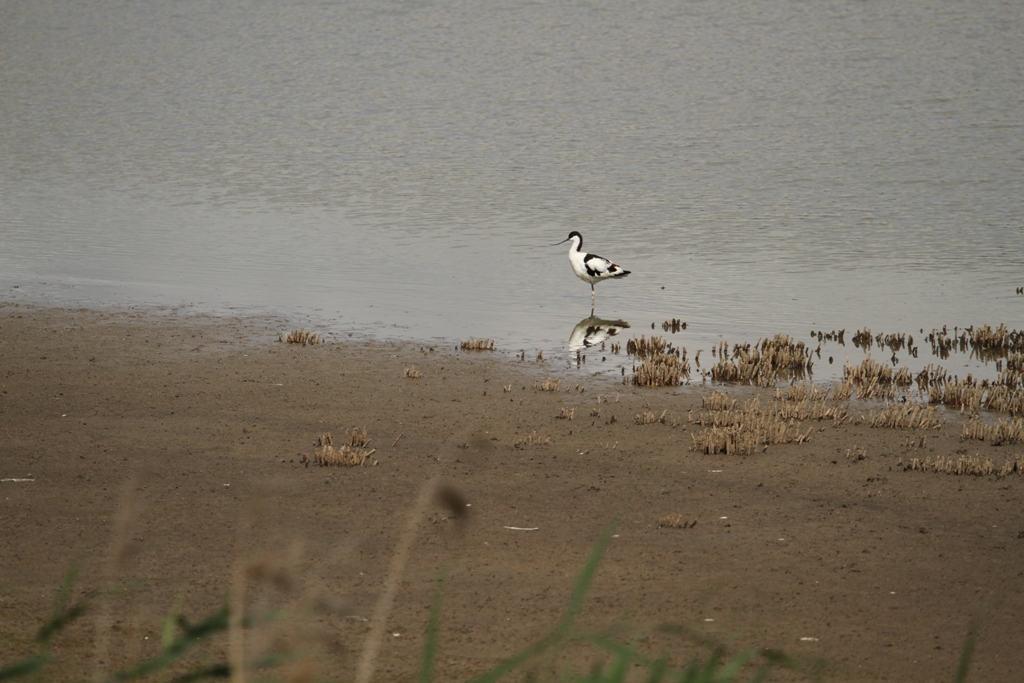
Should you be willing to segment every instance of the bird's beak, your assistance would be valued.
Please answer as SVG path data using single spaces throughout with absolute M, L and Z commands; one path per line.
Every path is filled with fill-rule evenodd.
M 566 239 L 561 241 L 561 242 L 551 245 L 553 246 L 557 246 L 564 243 L 564 242 L 569 241 L 570 238 L 566 238 Z

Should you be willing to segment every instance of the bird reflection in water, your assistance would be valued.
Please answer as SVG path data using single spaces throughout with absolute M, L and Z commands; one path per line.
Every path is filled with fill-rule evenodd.
M 575 354 L 600 345 L 607 340 L 617 335 L 622 329 L 631 327 L 628 322 L 621 320 L 605 320 L 592 315 L 578 322 L 570 336 L 568 345 L 571 353 Z

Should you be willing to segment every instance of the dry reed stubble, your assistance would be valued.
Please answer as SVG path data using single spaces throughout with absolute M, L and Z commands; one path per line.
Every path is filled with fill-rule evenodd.
M 730 410 L 734 409 L 738 401 L 731 397 L 728 393 L 724 392 L 715 392 L 702 398 L 702 405 L 705 410 L 715 411 Z
M 634 365 L 629 381 L 636 386 L 660 387 L 665 386 L 678 386 L 681 382 L 690 378 L 690 364 L 683 353 L 662 337 L 653 335 L 649 339 L 642 334 L 640 338 L 632 338 L 627 341 L 627 354 L 635 357 L 640 360 L 639 366 Z M 624 376 L 623 383 L 627 381 Z
M 663 516 L 659 519 L 656 528 L 683 529 L 688 529 L 694 527 L 698 520 L 690 520 L 684 519 L 682 515 L 670 515 L 672 514 Z
M 1019 385 L 1011 386 L 1003 384 L 990 387 L 984 403 L 986 409 L 1010 414 L 1011 417 L 1024 414 L 1024 388 Z
M 664 386 L 671 387 L 678 386 L 682 381 L 690 379 L 690 367 L 689 362 L 673 354 L 658 354 L 651 357 L 643 358 L 639 367 L 635 367 L 631 379 L 632 383 L 637 386 L 660 387 Z
M 963 412 L 975 413 L 982 407 L 986 392 L 986 388 L 978 384 L 969 376 L 963 380 L 956 381 L 952 380 L 935 381 L 928 384 L 928 403 L 935 405 L 945 405 Z
M 720 343 L 715 354 L 718 360 L 711 370 L 711 379 L 718 382 L 753 384 L 759 386 L 769 386 L 780 380 L 804 378 L 813 369 L 812 351 L 802 342 L 796 342 L 788 335 L 778 334 L 769 339 L 762 339 L 752 346 L 748 344 L 734 345 L 730 356 L 729 345 L 725 342 Z
M 797 402 L 788 401 L 780 402 L 774 409 L 777 418 L 785 420 L 794 419 L 799 421 L 810 420 L 824 421 L 828 420 L 837 425 L 842 423 L 849 418 L 848 412 L 844 406 L 837 403 L 826 403 L 822 400 L 805 399 Z
M 324 433 L 319 437 L 314 457 L 314 463 L 320 466 L 342 466 L 349 467 L 366 465 L 370 455 L 376 452 L 375 448 L 371 449 L 366 446 L 371 442 L 364 427 L 363 431 L 353 427 L 347 441 L 338 448 L 333 447 L 331 433 Z
M 970 375 L 963 379 L 951 378 L 941 366 L 928 365 L 915 378 L 920 390 L 927 393 L 929 403 L 935 405 L 941 404 L 968 413 L 976 413 L 982 409 L 992 411 L 1009 413 L 1011 417 L 1024 413 L 1024 375 L 1020 372 L 1024 364 L 1024 357 L 1020 354 L 1011 354 L 1005 358 L 1005 368 L 998 360 L 999 376 L 993 383 L 986 380 L 979 382 Z
M 534 379 L 533 389 L 541 391 L 554 392 L 560 391 L 562 379 L 554 379 L 549 376 L 541 383 Z
M 627 354 L 643 359 L 666 354 L 679 355 L 678 350 L 674 349 L 670 343 L 662 337 L 653 335 L 649 340 L 644 334 L 639 338 L 632 338 L 627 341 Z
M 704 427 L 700 432 L 691 433 L 692 449 L 707 454 L 723 453 L 727 455 L 749 455 L 758 451 L 765 451 L 769 445 L 784 443 L 803 443 L 809 440 L 813 428 L 803 429 L 798 420 L 782 418 L 772 406 L 762 410 L 758 396 L 745 403 L 742 408 L 701 413 L 696 423 Z
M 1024 419 L 1007 420 L 1001 419 L 995 424 L 985 424 L 975 415 L 963 426 L 962 435 L 963 440 L 977 440 L 986 441 L 995 445 L 1008 445 L 1024 443 Z
M 945 423 L 937 418 L 936 408 L 923 406 L 911 401 L 907 401 L 901 404 L 894 403 L 879 411 L 873 411 L 869 412 L 867 419 L 871 427 L 882 427 L 898 429 L 939 429 Z
M 653 412 L 648 411 L 635 415 L 635 423 L 638 425 L 648 425 L 658 423 L 665 424 L 666 422 L 667 408 L 659 415 Z
M 550 445 L 552 442 L 551 436 L 543 436 L 534 431 L 533 431 L 524 438 L 519 440 L 514 443 L 514 448 L 533 447 L 541 447 Z
M 304 329 L 297 329 L 290 332 L 285 336 L 278 336 L 281 342 L 305 345 L 313 345 L 321 343 L 323 341 L 320 335 Z
M 777 388 L 775 392 L 775 401 L 791 401 L 796 402 L 808 400 L 813 401 L 822 401 L 827 399 L 829 395 L 829 388 L 822 386 L 817 386 L 809 382 L 803 382 L 789 385 L 785 389 Z
M 962 456 L 956 459 L 940 456 L 933 460 L 929 456 L 923 460 L 915 458 L 906 463 L 900 458 L 897 464 L 906 471 L 934 472 L 955 475 L 980 476 L 994 476 L 998 478 L 1003 478 L 1015 473 L 1019 475 L 1024 474 L 1024 456 L 1017 454 L 1012 459 L 1008 459 L 1002 467 L 996 467 L 992 460 L 988 458 L 983 458 L 979 455 L 969 456 Z
M 803 443 L 809 441 L 813 428 L 802 426 L 803 421 L 830 421 L 837 426 L 849 418 L 845 405 L 830 399 L 827 390 L 805 388 L 787 392 L 776 392 L 776 396 L 814 396 L 796 401 L 775 399 L 762 409 L 760 396 L 755 396 L 738 407 L 737 401 L 724 392 L 716 392 L 702 398 L 705 411 L 693 422 L 705 428 L 691 435 L 694 450 L 708 454 L 719 453 L 745 455 L 764 450 L 770 445 L 784 443 Z
M 460 342 L 460 348 L 463 350 L 477 351 L 488 350 L 494 350 L 494 341 L 491 339 L 471 339 Z
M 856 389 L 858 398 L 865 399 L 879 397 L 894 399 L 899 391 L 904 391 L 913 384 L 913 376 L 907 366 L 894 371 L 889 365 L 879 363 L 869 356 L 856 366 L 851 366 L 848 361 L 843 370 L 843 384 Z

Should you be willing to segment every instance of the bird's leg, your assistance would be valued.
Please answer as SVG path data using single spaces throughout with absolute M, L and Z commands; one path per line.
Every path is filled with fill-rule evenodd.
M 592 290 L 592 311 L 593 313 L 594 304 L 595 306 L 596 296 L 595 291 L 593 283 L 591 284 Z

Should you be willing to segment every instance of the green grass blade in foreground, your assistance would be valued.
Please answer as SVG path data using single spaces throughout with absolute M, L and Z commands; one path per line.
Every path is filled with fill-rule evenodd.
M 751 683 L 763 683 L 763 681 L 767 680 L 769 674 L 771 670 L 771 664 L 764 664 L 757 672 L 753 678 L 751 679 Z
M 714 673 L 718 666 L 721 659 L 722 653 L 720 649 L 716 649 L 713 653 L 706 667 L 702 669 L 695 659 L 687 669 L 680 681 L 687 683 L 709 683 L 714 680 Z
M 607 676 L 601 679 L 610 683 L 625 680 L 629 665 L 633 660 L 632 653 L 628 650 L 624 650 L 617 655 Z
M 419 683 L 431 683 L 438 645 L 438 639 L 443 591 L 446 581 L 443 574 L 438 583 L 438 587 L 430 611 L 422 659 L 418 680 Z
M 974 649 L 976 634 L 975 626 L 972 624 L 967 633 L 964 643 L 955 678 L 955 683 L 963 683 L 967 678 Z
M 45 651 L 34 656 L 22 660 L 13 664 L 0 669 L 0 681 L 11 680 L 29 675 L 39 670 L 50 661 L 51 655 L 49 651 Z
M 47 645 L 52 637 L 65 626 L 84 614 L 88 606 L 88 600 L 83 600 L 69 608 L 68 604 L 75 581 L 82 565 L 82 560 L 78 559 L 72 565 L 65 577 L 57 596 L 52 617 L 48 622 L 41 627 L 37 635 L 36 640 Z
M 750 681 L 756 683 L 764 681 L 775 664 L 784 664 L 789 660 L 775 651 L 752 649 L 741 652 L 730 660 L 723 661 L 722 656 L 725 650 L 717 643 L 706 666 L 702 667 L 699 659 L 695 657 L 678 675 L 676 679 L 685 683 L 711 681 L 722 683 L 740 680 L 739 676 L 741 669 L 760 657 L 765 660 Z M 636 651 L 629 645 L 619 642 L 603 633 L 584 635 L 585 640 L 619 658 L 628 654 L 629 661 L 650 670 L 648 681 L 654 682 L 662 680 L 666 675 L 670 675 L 667 660 L 662 658 L 653 660 Z
M 231 667 L 226 662 L 207 666 L 193 672 L 182 675 L 172 679 L 171 683 L 191 683 L 195 681 L 211 678 L 228 678 L 231 674 Z
M 473 683 L 493 683 L 522 664 L 538 656 L 563 639 L 571 628 L 585 601 L 586 594 L 593 580 L 602 557 L 610 542 L 616 525 L 614 521 L 607 526 L 598 539 L 578 578 L 565 613 L 551 632 L 536 643 L 507 659 L 489 671 L 473 680 Z
M 35 640 L 41 644 L 42 651 L 12 664 L 0 668 L 0 681 L 24 677 L 37 672 L 53 659 L 50 650 L 52 638 L 69 624 L 85 614 L 89 605 L 88 598 L 68 607 L 74 584 L 82 565 L 81 559 L 75 561 L 67 573 L 57 595 L 52 616 L 38 631 Z
M 715 675 L 714 680 L 732 681 L 736 679 L 741 669 L 757 656 L 757 652 L 748 650 L 739 654 L 729 661 L 725 663 L 721 670 Z
M 651 663 L 649 667 L 650 671 L 645 683 L 660 683 L 666 675 L 668 671 L 668 660 L 664 658 L 659 658 Z
M 595 545 L 577 580 L 575 587 L 565 614 L 556 628 L 556 631 L 567 631 L 575 618 L 582 609 L 586 596 L 603 555 L 609 544 L 617 523 L 613 520 L 604 530 Z
M 114 674 L 113 680 L 124 681 L 140 678 L 165 668 L 183 656 L 192 646 L 215 633 L 226 630 L 228 625 L 229 610 L 227 604 L 200 623 L 193 625 L 185 624 L 183 634 L 176 639 L 157 656 L 131 669 Z

